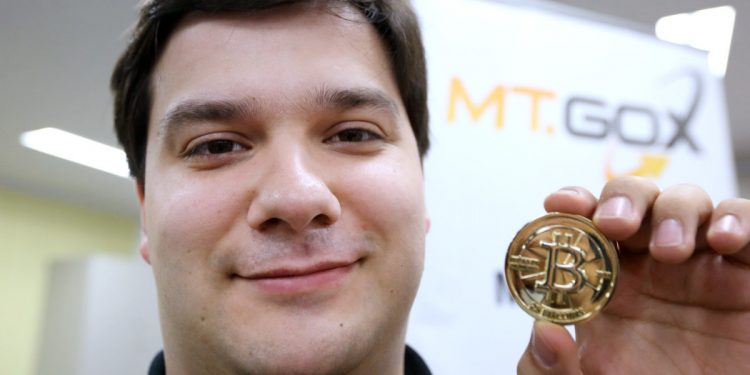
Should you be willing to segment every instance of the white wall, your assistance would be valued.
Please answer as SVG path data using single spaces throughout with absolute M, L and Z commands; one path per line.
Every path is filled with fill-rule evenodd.
M 154 355 L 162 348 L 155 287 L 150 268 L 141 259 L 104 256 L 97 256 L 84 259 L 60 262 L 54 265 L 51 273 L 49 298 L 46 311 L 43 345 L 38 368 L 38 374 L 71 375 L 94 375 L 101 374 L 118 375 L 145 374 Z
M 750 199 L 750 176 L 746 175 L 744 176 L 739 176 L 738 178 L 739 192 L 739 196 L 741 197 Z

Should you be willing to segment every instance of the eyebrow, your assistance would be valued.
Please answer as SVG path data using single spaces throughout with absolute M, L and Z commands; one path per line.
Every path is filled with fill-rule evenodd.
M 395 117 L 398 111 L 396 103 L 387 95 L 380 90 L 369 88 L 338 89 L 324 88 L 319 90 L 313 95 L 319 107 L 326 108 L 331 108 L 341 110 L 348 110 L 357 108 L 368 107 L 385 110 Z
M 168 138 L 176 129 L 187 124 L 199 122 L 212 121 L 222 122 L 235 120 L 244 117 L 252 117 L 252 114 L 258 110 L 253 102 L 244 101 L 222 100 L 211 100 L 191 99 L 183 102 L 170 109 L 165 115 L 160 122 L 158 135 Z
M 228 122 L 245 118 L 255 118 L 261 114 L 261 104 L 255 100 L 219 100 L 191 99 L 182 102 L 170 109 L 161 119 L 157 135 L 167 139 L 179 128 L 186 125 L 203 122 Z M 306 100 L 303 105 L 313 106 L 314 110 L 325 111 L 335 110 L 344 111 L 362 108 L 371 108 L 377 110 L 384 110 L 393 119 L 397 118 L 398 106 L 388 95 L 378 89 L 368 88 L 354 88 L 338 89 L 326 87 L 312 91 L 307 97 L 311 100 Z

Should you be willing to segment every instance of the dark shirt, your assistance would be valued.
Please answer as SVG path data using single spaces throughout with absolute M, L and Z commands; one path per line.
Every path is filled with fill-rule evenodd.
M 431 375 L 431 372 L 419 354 L 407 345 L 405 349 L 405 375 Z M 159 352 L 152 362 L 149 370 L 148 375 L 166 375 L 166 370 L 163 352 Z

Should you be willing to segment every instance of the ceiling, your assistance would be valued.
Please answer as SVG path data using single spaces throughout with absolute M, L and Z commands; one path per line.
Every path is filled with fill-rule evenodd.
M 53 126 L 109 144 L 117 145 L 112 129 L 111 98 L 108 88 L 108 78 L 117 56 L 125 46 L 126 30 L 136 21 L 136 1 L 110 0 L 1 0 L 0 12 L 0 187 L 51 198 L 127 216 L 137 216 L 137 207 L 132 181 L 100 172 L 24 148 L 18 142 L 19 133 L 47 126 Z M 750 90 L 750 2 L 744 0 L 556 0 L 571 5 L 622 18 L 646 25 L 652 25 L 661 16 L 721 5 L 733 5 L 738 12 L 731 55 L 726 78 L 726 89 L 738 170 L 741 175 L 750 176 L 750 126 L 750 107 L 744 103 Z

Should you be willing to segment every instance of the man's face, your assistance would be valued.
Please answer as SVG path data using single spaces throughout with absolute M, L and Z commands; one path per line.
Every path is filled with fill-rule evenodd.
M 421 276 L 426 227 L 421 168 L 416 143 L 383 48 L 374 29 L 352 10 L 338 10 L 338 16 L 321 10 L 290 7 L 248 15 L 193 15 L 184 21 L 171 38 L 153 76 L 153 100 L 147 148 L 145 191 L 141 195 L 146 257 L 151 261 L 157 283 L 167 362 L 170 371 L 201 371 L 198 363 L 213 371 L 245 369 L 255 373 L 286 373 L 352 370 L 360 364 L 375 372 L 403 355 L 402 343 L 407 317 Z

